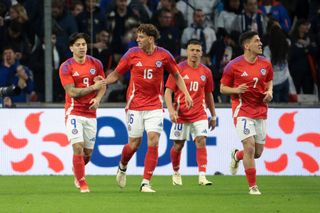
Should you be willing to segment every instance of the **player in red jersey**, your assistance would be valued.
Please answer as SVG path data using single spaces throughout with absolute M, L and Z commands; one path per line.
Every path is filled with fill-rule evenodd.
M 272 100 L 273 74 L 272 65 L 268 60 L 261 56 L 262 52 L 262 44 L 258 35 L 256 32 L 249 31 L 242 34 L 239 40 L 241 45 L 244 50 L 244 54 L 230 61 L 225 68 L 221 81 L 221 85 L 220 90 L 222 94 L 231 95 L 232 101 L 232 109 L 235 126 L 238 134 L 242 142 L 243 150 L 233 150 L 231 154 L 231 162 L 230 169 L 233 176 L 237 172 L 239 160 L 243 160 L 243 163 L 249 187 L 249 194 L 256 195 L 261 194 L 256 184 L 256 177 L 255 158 L 259 158 L 263 151 L 266 135 L 266 124 L 268 105 L 266 104 Z
M 163 97 L 162 99 L 164 86 L 163 79 L 164 70 L 167 70 L 176 79 L 178 87 L 182 90 L 185 96 L 188 109 L 192 107 L 193 102 L 179 73 L 179 69 L 172 55 L 166 50 L 155 45 L 155 40 L 160 36 L 158 31 L 152 24 L 142 24 L 138 27 L 137 42 L 139 47 L 130 48 L 121 59 L 118 65 L 112 73 L 107 76 L 107 84 L 116 82 L 120 76 L 129 70 L 131 71 L 131 77 L 129 86 L 127 92 L 127 103 L 126 107 L 127 117 L 127 121 L 129 136 L 129 142 L 123 148 L 116 179 L 118 184 L 122 189 L 126 184 L 126 171 L 128 162 L 139 147 L 141 143 L 144 129 L 146 129 L 148 141 L 148 149 L 145 157 L 144 172 L 143 179 L 140 188 L 140 192 L 155 192 L 149 184 L 158 160 L 158 145 L 160 134 L 163 128 L 163 111 L 162 107 Z
M 191 134 L 196 146 L 196 158 L 198 166 L 199 176 L 199 185 L 212 185 L 212 182 L 207 180 L 205 176 L 207 163 L 206 139 L 208 134 L 208 126 L 212 131 L 216 125 L 216 118 L 215 107 L 212 93 L 214 86 L 211 70 L 202 64 L 201 63 L 202 49 L 201 42 L 195 39 L 191 39 L 187 45 L 187 60 L 179 63 L 180 73 L 185 82 L 187 88 L 194 102 L 194 106 L 189 111 L 183 98 L 183 93 L 177 88 L 176 83 L 171 75 L 166 84 L 165 99 L 170 116 L 171 121 L 173 122 L 170 135 L 170 139 L 174 141 L 170 154 L 174 173 L 172 177 L 172 181 L 173 185 L 182 185 L 182 179 L 180 173 L 179 174 L 181 152 L 186 140 L 189 140 L 190 132 Z M 208 124 L 208 117 L 206 111 L 206 107 L 208 107 L 211 114 L 211 118 Z M 174 107 L 172 103 L 172 96 L 174 92 Z
M 60 66 L 59 73 L 61 82 L 66 92 L 65 117 L 68 139 L 72 145 L 73 149 L 73 170 L 75 178 L 75 184 L 77 188 L 80 188 L 80 192 L 89 192 L 89 189 L 85 179 L 85 165 L 89 162 L 94 146 L 96 135 L 96 109 L 98 108 L 100 101 L 106 90 L 104 78 L 105 76 L 102 64 L 99 60 L 87 55 L 87 43 L 90 41 L 88 35 L 81 33 L 75 33 L 70 36 L 69 41 L 69 46 L 72 53 L 73 53 L 73 57 L 67 60 Z

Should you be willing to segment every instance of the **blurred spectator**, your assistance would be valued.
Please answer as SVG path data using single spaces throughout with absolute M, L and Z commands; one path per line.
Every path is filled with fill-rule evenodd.
M 184 14 L 185 19 L 187 22 L 187 26 L 190 26 L 193 22 L 193 15 L 195 10 L 197 9 L 201 9 L 204 13 L 207 18 L 208 16 L 208 22 L 211 22 L 210 17 L 211 19 L 213 9 L 215 5 L 220 1 L 218 0 L 179 0 L 177 3 L 177 9 L 183 13 L 181 14 Z M 209 24 L 211 23 L 207 23 L 205 24 Z M 207 21 L 207 19 L 204 20 Z
M 219 30 L 222 28 L 225 29 L 230 35 L 234 30 L 235 32 L 234 25 L 235 20 L 237 17 L 237 15 L 241 13 L 241 11 L 240 0 L 225 0 L 224 9 L 219 15 L 216 21 L 216 28 L 219 34 Z
M 205 22 L 205 16 L 204 12 L 200 9 L 197 9 L 194 13 L 192 25 L 184 30 L 181 38 L 181 42 L 182 48 L 185 48 L 188 41 L 193 38 L 199 40 L 202 44 L 202 49 L 204 53 L 205 54 L 206 54 L 210 51 L 212 44 L 216 39 L 216 35 L 214 30 L 206 25 Z
M 11 21 L 5 33 L 0 35 L 0 47 L 9 46 L 10 46 L 16 51 L 17 55 L 17 60 L 20 60 L 22 64 L 23 63 L 27 64 L 28 62 L 31 50 L 31 45 L 26 35 L 23 31 L 23 25 L 20 23 L 16 21 Z
M 80 14 L 80 13 L 84 11 L 84 5 L 82 1 L 80 0 L 79 1 L 75 1 L 72 3 L 71 12 L 74 17 L 75 17 Z
M 98 0 L 85 0 L 85 8 L 76 18 L 78 26 L 79 32 L 83 32 L 91 36 L 91 40 L 92 38 L 94 43 L 95 41 L 95 35 L 99 32 L 104 29 L 106 29 L 106 19 L 105 14 L 101 12 L 103 11 L 98 7 Z
M 176 8 L 176 4 L 175 0 L 160 0 L 159 3 L 158 10 L 154 12 L 151 22 L 156 26 L 159 26 L 159 18 L 161 10 L 161 9 L 165 9 L 170 11 L 171 12 L 173 16 L 172 19 L 172 23 L 171 23 L 173 27 L 177 28 L 182 32 L 187 25 L 186 22 L 184 15 L 183 13 Z
M 214 96 L 215 102 L 224 103 L 229 102 L 230 98 L 229 96 L 222 95 L 220 92 L 220 82 L 225 65 L 232 59 L 241 54 L 241 49 L 237 44 L 226 31 L 224 29 L 220 31 L 221 35 L 213 44 L 209 53 L 209 57 L 212 64 L 213 69 L 214 86 L 215 84 Z
M 25 66 L 21 65 L 19 61 L 17 60 L 16 59 L 16 54 L 12 48 L 10 47 L 5 47 L 2 54 L 3 62 L 0 66 L 0 73 L 9 73 L 7 81 L 9 83 L 5 86 L 13 85 L 18 86 L 22 90 L 20 94 L 16 96 L 12 97 L 13 102 L 27 102 L 28 100 L 28 95 L 31 95 L 33 92 L 33 76 L 31 70 L 30 70 Z
M 153 13 L 148 4 L 148 0 L 131 0 L 129 6 L 133 11 L 139 21 L 143 23 L 150 23 L 151 18 Z
M 240 33 L 240 34 L 247 31 L 255 31 L 259 33 L 261 39 L 266 32 L 267 21 L 267 17 L 261 13 L 262 12 L 258 10 L 258 5 L 257 0 L 244 0 L 244 8 L 243 12 L 239 15 L 237 17 L 235 20 L 234 25 L 234 29 Z
M 316 56 L 317 48 L 316 44 L 309 32 L 310 23 L 306 20 L 302 19 L 303 20 L 298 20 L 296 25 L 292 32 L 291 37 L 291 42 L 292 44 L 290 49 L 289 64 L 289 69 L 295 85 L 298 95 L 302 90 L 304 94 L 313 94 L 314 88 L 314 84 L 315 80 L 313 77 L 316 72 L 315 67 L 315 62 L 314 57 Z
M 110 39 L 111 37 L 109 32 L 105 30 L 102 30 L 96 34 L 96 41 L 93 45 L 92 54 L 93 56 L 101 61 L 105 70 L 113 69 L 115 65 L 115 61 L 113 56 L 113 52 L 110 46 Z
M 116 0 L 116 4 L 114 9 L 110 11 L 107 15 L 108 22 L 108 28 L 112 33 L 113 37 L 112 38 L 111 46 L 114 51 L 116 61 L 119 61 L 118 60 L 122 54 L 124 54 L 126 47 L 124 40 L 124 36 L 126 31 L 125 25 L 126 27 L 126 22 L 137 22 L 137 18 L 131 9 L 128 7 L 127 0 Z
M 68 58 L 71 54 L 71 53 L 68 46 L 68 40 L 69 36 L 73 33 L 78 32 L 78 27 L 75 19 L 70 12 L 65 6 L 65 1 L 63 0 L 52 0 L 52 11 L 53 25 L 53 29 L 56 33 L 57 41 L 57 45 L 63 48 L 63 58 Z
M 262 3 L 260 7 L 260 8 L 264 15 L 272 16 L 278 20 L 280 24 L 282 29 L 288 34 L 291 28 L 291 20 L 288 14 L 288 12 L 287 10 L 279 1 L 275 0 L 262 0 Z
M 121 76 L 120 79 L 115 82 L 115 83 L 108 85 L 108 88 L 104 96 L 103 97 L 101 102 L 125 102 L 126 94 L 126 87 L 123 83 L 123 79 L 121 78 L 124 76 Z M 111 70 L 107 70 L 106 75 L 106 76 L 110 74 L 113 70 L 109 69 Z
M 263 55 L 272 62 L 274 74 L 273 81 L 273 102 L 283 102 L 287 103 L 289 100 L 289 79 L 290 75 L 288 63 L 289 43 L 285 34 L 281 29 L 280 25 L 273 25 L 270 30 L 269 34 L 269 38 L 268 45 L 264 49 Z
M 178 56 L 180 53 L 180 38 L 181 36 L 178 28 L 173 27 L 171 23 L 172 23 L 173 15 L 170 10 L 164 9 L 160 9 L 160 14 L 158 18 L 159 26 L 157 26 L 160 33 L 160 37 L 157 41 L 157 44 L 162 47 L 169 51 L 174 57 Z

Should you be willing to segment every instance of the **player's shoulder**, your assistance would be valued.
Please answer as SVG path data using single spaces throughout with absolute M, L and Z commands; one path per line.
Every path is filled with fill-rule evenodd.
M 188 60 L 183 60 L 185 61 L 182 61 L 179 63 L 178 64 L 179 67 L 182 68 L 186 68 L 188 66 L 187 61 Z
M 258 57 L 258 61 L 263 64 L 270 65 L 271 67 L 271 63 L 269 59 L 264 56 L 260 55 Z
M 204 72 L 209 73 L 207 72 L 211 73 L 211 69 L 207 66 L 204 64 L 200 63 L 200 67 Z
M 72 58 L 70 58 L 68 59 L 61 64 L 60 68 L 61 72 L 65 73 L 69 71 L 68 70 L 72 67 L 71 66 L 75 64 L 75 60 Z
M 90 55 L 85 56 L 87 57 L 87 61 L 90 63 L 102 65 L 102 62 L 98 59 Z
M 157 46 L 155 51 L 160 54 L 166 56 L 173 58 L 174 58 L 170 52 L 166 49 L 162 47 Z
M 236 66 L 245 62 L 245 60 L 243 56 L 241 56 L 243 55 L 239 56 L 229 61 L 230 62 L 226 65 L 225 70 L 229 70 Z
M 126 53 L 122 56 L 123 59 L 127 59 L 132 57 L 132 55 L 136 55 L 140 53 L 142 51 L 141 48 L 137 47 L 131 47 L 133 48 L 129 48 Z

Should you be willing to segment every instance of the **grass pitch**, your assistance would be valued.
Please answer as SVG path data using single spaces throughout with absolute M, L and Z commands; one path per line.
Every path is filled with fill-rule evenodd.
M 91 192 L 82 194 L 73 186 L 73 177 L 69 176 L 0 176 L 0 212 L 12 213 L 16 212 L 47 213 L 82 212 L 89 213 L 93 212 L 142 213 L 146 212 L 151 213 L 177 213 L 181 212 L 186 213 L 228 212 L 233 213 L 243 212 L 247 213 L 252 212 L 260 213 L 265 212 L 301 213 L 306 212 L 320 212 L 320 177 L 314 176 L 258 176 L 257 179 L 262 196 L 249 196 L 245 176 L 208 176 L 208 179 L 214 181 L 214 186 L 198 186 L 197 181 L 197 176 L 183 176 L 183 187 L 172 186 L 170 176 L 153 176 L 152 185 L 157 192 L 149 194 L 139 192 L 140 176 L 127 176 L 127 187 L 123 189 L 118 188 L 115 182 L 115 176 L 88 176 L 87 179 Z

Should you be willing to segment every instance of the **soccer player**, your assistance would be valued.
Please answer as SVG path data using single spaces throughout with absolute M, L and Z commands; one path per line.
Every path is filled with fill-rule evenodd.
M 70 36 L 69 41 L 69 47 L 74 56 L 67 60 L 60 66 L 59 73 L 61 81 L 66 93 L 65 114 L 65 119 L 68 139 L 72 145 L 73 149 L 73 170 L 75 178 L 75 184 L 77 188 L 80 188 L 80 193 L 89 192 L 89 189 L 85 179 L 85 165 L 89 162 L 93 150 L 96 137 L 96 109 L 98 108 L 100 101 L 106 90 L 104 78 L 105 76 L 103 67 L 100 61 L 86 54 L 87 52 L 87 45 L 89 41 L 88 35 L 81 33 L 75 33 Z
M 266 123 L 268 106 L 267 103 L 271 101 L 273 96 L 272 92 L 273 82 L 273 72 L 271 63 L 265 58 L 261 56 L 262 52 L 262 43 L 257 33 L 252 31 L 242 33 L 239 40 L 244 52 L 244 54 L 230 61 L 225 68 L 222 77 L 220 90 L 222 94 L 231 95 L 232 101 L 232 111 L 236 130 L 242 142 L 243 150 L 233 150 L 231 154 L 231 163 L 230 168 L 232 176 L 236 174 L 239 162 L 242 159 L 249 187 L 249 194 L 254 195 L 261 195 L 256 183 L 256 177 L 255 158 L 259 158 L 263 151 L 266 135 Z
M 187 44 L 187 59 L 178 65 L 181 71 L 180 74 L 184 80 L 188 90 L 194 102 L 194 105 L 192 109 L 188 110 L 185 102 L 183 99 L 183 93 L 178 88 L 172 76 L 170 75 L 166 84 L 165 99 L 171 120 L 173 123 L 171 128 L 170 139 L 174 141 L 170 154 L 174 173 L 172 177 L 172 181 L 173 185 L 182 185 L 182 179 L 179 172 L 181 152 L 186 140 L 189 140 L 190 132 L 191 134 L 196 146 L 196 158 L 198 166 L 199 176 L 199 185 L 212 185 L 212 182 L 207 180 L 205 176 L 207 163 L 206 139 L 208 134 L 208 126 L 212 131 L 216 125 L 216 118 L 215 107 L 212 93 L 214 86 L 211 70 L 202 64 L 201 63 L 202 50 L 201 41 L 192 38 Z M 211 118 L 209 122 L 205 107 L 208 107 L 211 114 Z M 172 96 L 174 92 L 174 107 L 172 103 Z
M 130 69 L 131 77 L 127 92 L 127 103 L 126 107 L 127 117 L 127 122 L 129 137 L 129 142 L 123 148 L 120 162 L 116 177 L 117 184 L 122 188 L 126 186 L 126 171 L 128 162 L 139 147 L 141 143 L 144 129 L 147 131 L 148 149 L 145 158 L 143 179 L 140 188 L 140 192 L 155 192 L 150 185 L 150 181 L 158 161 L 158 145 L 160 134 L 163 128 L 163 111 L 162 107 L 163 97 L 162 99 L 164 86 L 163 79 L 164 70 L 168 71 L 175 79 L 179 88 L 184 92 L 187 105 L 187 108 L 191 108 L 193 103 L 192 99 L 189 94 L 182 78 L 179 73 L 179 69 L 172 55 L 166 50 L 155 45 L 155 41 L 159 36 L 158 30 L 152 24 L 141 24 L 137 30 L 137 39 L 138 47 L 133 47 L 126 52 L 113 72 L 107 76 L 106 82 L 109 84 L 118 80 L 120 76 Z

